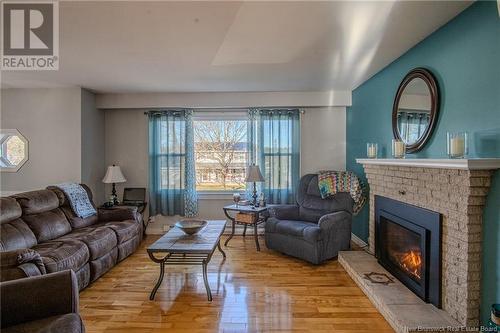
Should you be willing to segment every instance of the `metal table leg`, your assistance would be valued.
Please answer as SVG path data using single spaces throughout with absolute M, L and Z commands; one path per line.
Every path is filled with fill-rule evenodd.
M 217 245 L 218 249 L 221 253 L 222 254 L 224 259 L 226 258 L 226 254 L 225 253 L 222 249 L 220 243 L 220 239 Z
M 208 281 L 207 272 L 207 266 L 208 262 L 204 260 L 202 265 L 203 267 L 203 274 L 204 282 L 207 294 L 208 300 L 208 301 L 212 301 L 212 296 L 210 288 Z
M 153 262 L 161 264 L 160 265 L 160 275 L 155 286 L 154 287 L 150 295 L 150 300 L 154 300 L 156 293 L 162 282 L 164 277 L 165 265 L 166 260 L 170 257 L 170 254 L 161 259 L 158 259 L 154 257 L 152 253 L 148 252 L 148 254 L 150 258 Z
M 258 239 L 257 226 L 258 226 L 257 219 L 253 225 L 254 227 L 254 234 L 255 242 L 257 250 L 258 251 L 260 251 L 260 247 Z
M 232 239 L 235 233 L 235 219 L 229 215 L 225 209 L 224 208 L 224 212 L 226 216 L 226 217 L 232 221 L 232 231 L 228 239 L 225 241 L 224 246 L 227 246 L 228 242 Z

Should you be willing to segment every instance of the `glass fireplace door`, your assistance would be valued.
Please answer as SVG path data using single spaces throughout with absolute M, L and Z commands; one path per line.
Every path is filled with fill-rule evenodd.
M 426 230 L 423 228 L 412 223 L 396 217 L 392 217 L 388 214 L 385 216 L 381 216 L 379 234 L 380 232 L 380 262 L 385 267 L 394 275 L 422 298 L 426 300 L 426 262 Z

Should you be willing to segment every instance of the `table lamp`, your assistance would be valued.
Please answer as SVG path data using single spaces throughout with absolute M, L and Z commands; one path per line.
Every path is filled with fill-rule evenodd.
M 113 165 L 112 166 L 108 166 L 107 171 L 103 179 L 102 180 L 103 183 L 112 183 L 112 192 L 113 204 L 118 204 L 118 198 L 116 192 L 115 184 L 118 183 L 126 182 L 126 180 L 119 166 Z
M 247 171 L 247 175 L 245 181 L 248 182 L 253 182 L 253 196 L 252 194 L 253 201 L 252 203 L 254 207 L 256 206 L 257 198 L 256 182 L 264 182 L 264 178 L 260 172 L 260 168 L 256 165 L 252 165 L 248 167 Z

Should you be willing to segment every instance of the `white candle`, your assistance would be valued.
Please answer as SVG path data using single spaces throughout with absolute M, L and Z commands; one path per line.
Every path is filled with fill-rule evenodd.
M 450 155 L 453 157 L 460 157 L 465 155 L 465 141 L 463 137 L 459 136 L 451 138 L 450 143 Z
M 368 157 L 371 158 L 375 158 L 377 154 L 376 148 L 377 147 L 373 145 L 368 147 Z
M 403 141 L 394 141 L 393 145 L 394 153 L 394 157 L 403 157 L 405 153 L 405 145 Z

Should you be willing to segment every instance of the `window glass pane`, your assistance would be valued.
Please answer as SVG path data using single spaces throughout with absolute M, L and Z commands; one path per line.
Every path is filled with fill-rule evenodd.
M 23 141 L 17 136 L 11 136 L 6 142 L 6 157 L 9 162 L 13 165 L 17 165 L 24 159 L 25 155 L 25 146 Z
M 176 120 L 177 121 L 161 122 L 160 137 L 160 154 L 184 154 L 184 145 L 183 145 L 185 133 L 184 124 L 182 121 Z
M 185 168 L 184 165 L 185 157 L 182 155 L 163 155 L 158 159 L 158 163 L 163 167 L 160 167 L 160 189 L 180 189 L 184 187 L 182 181 L 184 178 L 184 172 Z
M 265 161 L 266 175 L 269 175 L 271 177 L 267 177 L 267 187 L 272 190 L 277 189 L 285 189 L 290 188 L 291 184 L 291 178 L 292 174 L 289 171 L 291 167 L 291 160 L 292 158 L 290 154 L 282 154 L 278 155 L 265 155 Z
M 243 189 L 245 188 L 245 176 L 248 156 L 247 149 L 247 122 L 243 120 L 194 120 L 195 146 L 195 153 L 197 184 L 197 191 L 229 191 Z

